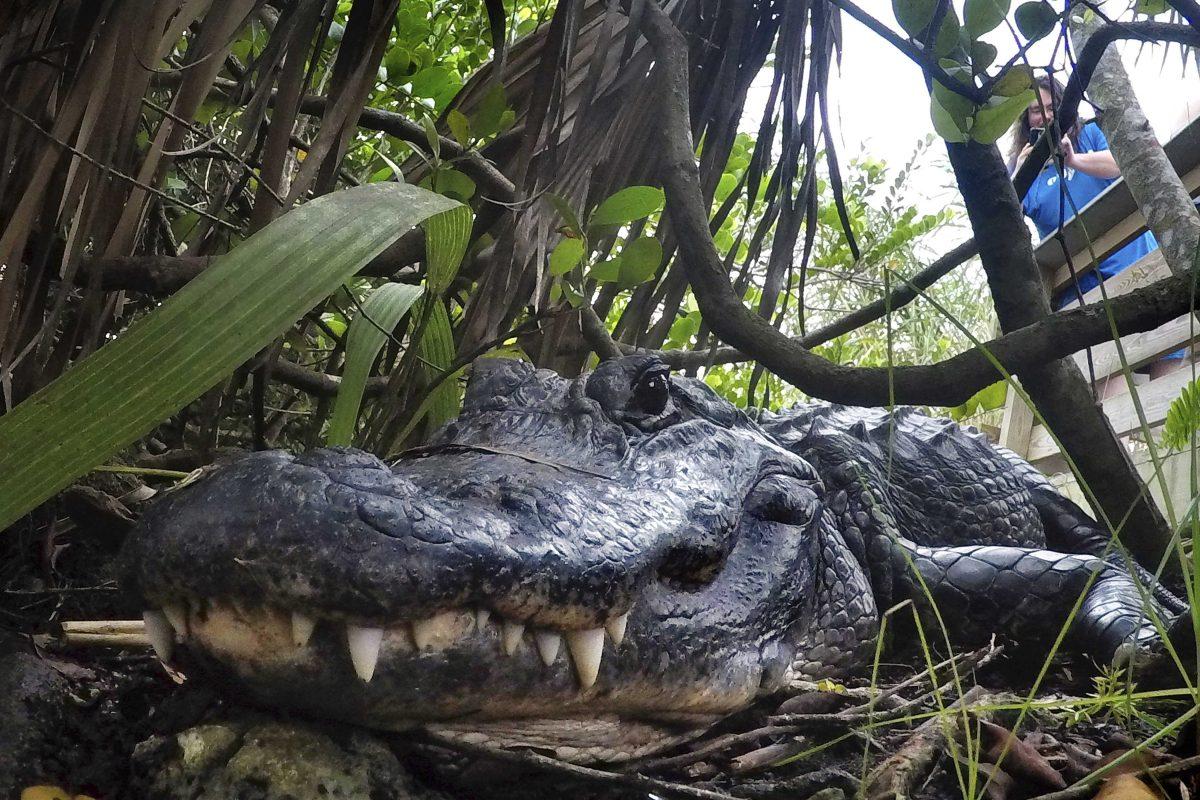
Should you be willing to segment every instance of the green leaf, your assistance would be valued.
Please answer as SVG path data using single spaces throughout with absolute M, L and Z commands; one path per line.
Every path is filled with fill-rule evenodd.
M 919 38 L 932 19 L 937 4 L 936 0 L 892 0 L 893 11 L 897 21 L 908 35 L 913 38 Z
M 1008 131 L 1024 110 L 1036 97 L 1031 89 L 1011 97 L 1000 96 L 992 99 L 989 104 L 978 109 L 975 115 L 975 121 L 970 132 L 972 139 L 983 144 L 992 144 Z
M 1023 3 L 1017 7 L 1014 18 L 1017 27 L 1021 34 L 1029 41 L 1036 41 L 1044 37 L 1053 30 L 1058 20 L 1058 15 L 1054 8 L 1045 0 L 1033 0 Z
M 615 256 L 593 266 L 589 271 L 589 277 L 599 282 L 606 283 L 616 282 L 620 279 L 621 263 L 622 260 L 620 256 Z
M 396 29 L 400 40 L 412 43 L 420 43 L 426 41 L 430 35 L 431 31 L 428 19 L 424 12 L 410 7 L 405 7 L 398 10 Z
M 472 129 L 478 137 L 483 138 L 494 135 L 503 130 L 502 119 L 506 112 L 510 111 L 503 85 L 496 82 L 487 92 L 470 118 Z
M 466 202 L 475 194 L 476 185 L 473 179 L 456 169 L 441 167 L 434 174 L 432 180 L 432 187 L 440 194 L 444 194 L 461 202 Z
M 997 380 L 996 383 L 986 386 L 967 398 L 967 402 L 950 409 L 950 415 L 956 420 L 964 420 L 972 416 L 1004 407 L 1004 402 L 1008 397 L 1008 381 Z
M 622 251 L 619 272 L 619 283 L 625 287 L 632 287 L 645 282 L 654 276 L 662 259 L 663 254 L 661 244 L 656 238 L 647 236 L 638 238 L 626 244 Z
M 433 382 L 454 362 L 456 352 L 451 325 L 445 305 L 441 302 L 435 302 L 423 333 L 417 345 L 427 380 Z M 427 416 L 427 430 L 431 431 L 458 415 L 460 408 L 458 388 L 454 380 L 447 378 L 429 394 L 427 403 L 423 402 L 420 407 Z
M 967 141 L 971 125 L 971 116 L 975 109 L 971 101 L 953 92 L 935 79 L 931 95 L 931 114 L 935 131 L 947 141 L 960 143 Z
M 363 303 L 358 315 L 350 323 L 346 343 L 346 355 L 342 378 L 333 406 L 325 438 L 328 445 L 351 446 L 366 382 L 378 353 L 388 340 L 389 335 L 424 290 L 419 286 L 390 283 L 376 288 Z
M 1170 7 L 1169 3 L 1165 0 L 1135 0 L 1133 8 L 1135 12 L 1151 16 L 1155 16 L 1166 12 Z
M 1190 447 L 1192 438 L 1200 431 L 1200 378 L 1185 385 L 1180 394 L 1170 405 L 1165 419 L 1162 436 L 1164 446 L 1179 452 Z
M 284 215 L 222 257 L 155 310 L 0 419 L 0 530 L 8 525 L 205 392 L 253 356 L 415 224 L 452 206 L 453 202 L 410 185 L 390 182 L 366 185 L 322 196 Z
M 1016 65 L 1009 68 L 992 87 L 992 93 L 996 95 L 1013 96 L 1033 87 L 1033 76 L 1031 67 L 1023 65 Z
M 971 45 L 970 53 L 972 72 L 977 75 L 983 73 L 994 61 L 997 55 L 997 48 L 987 42 L 979 41 L 974 41 Z
M 937 0 L 893 0 L 893 10 L 897 20 L 910 37 L 919 42 L 923 41 L 921 37 L 933 18 Z M 959 43 L 959 24 L 955 10 L 951 7 L 947 11 L 941 26 L 935 38 L 933 48 L 936 54 L 943 55 L 952 51 Z
M 409 49 L 396 45 L 389 48 L 385 57 L 384 62 L 390 80 L 397 81 L 407 74 L 412 64 L 412 55 Z
M 440 137 L 436 129 L 435 122 L 427 116 L 422 119 L 422 123 L 426 136 L 427 141 L 434 160 L 437 161 L 440 157 Z
M 575 213 L 565 199 L 554 193 L 547 192 L 545 195 L 546 199 L 550 202 L 571 232 L 579 239 L 584 239 L 584 231 Z
M 438 296 L 450 287 L 459 268 L 469 243 L 474 215 L 468 206 L 456 206 L 426 220 L 423 225 L 426 232 L 427 266 L 426 282 L 430 292 Z
M 588 226 L 623 224 L 648 216 L 662 209 L 664 202 L 664 194 L 662 189 L 649 186 L 629 186 L 610 196 L 597 207 L 588 222 Z
M 412 94 L 417 97 L 433 98 L 437 96 L 456 81 L 458 76 L 447 66 L 432 66 L 421 70 L 410 81 Z
M 464 147 L 467 147 L 471 138 L 471 129 L 469 119 L 455 108 L 448 112 L 446 122 L 457 142 Z
M 964 26 L 971 38 L 975 39 L 984 34 L 993 30 L 1003 22 L 1009 11 L 1011 0 L 966 0 L 964 8 Z
M 554 249 L 549 258 L 549 269 L 551 274 L 556 276 L 564 275 L 580 263 L 584 254 L 584 244 L 582 240 L 573 238 L 564 238 Z

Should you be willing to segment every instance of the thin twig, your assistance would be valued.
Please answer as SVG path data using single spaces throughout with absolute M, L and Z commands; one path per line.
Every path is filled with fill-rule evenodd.
M 117 170 L 111 166 L 103 163 L 65 142 L 60 140 L 30 117 L 1 98 L 0 103 L 10 112 L 27 123 L 51 141 L 106 173 L 117 177 L 172 204 L 186 209 L 214 223 L 234 231 L 240 230 L 237 226 L 185 202 L 178 200 L 165 192 Z

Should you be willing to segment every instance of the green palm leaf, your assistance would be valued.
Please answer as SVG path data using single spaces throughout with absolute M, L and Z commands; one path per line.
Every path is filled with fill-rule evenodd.
M 204 392 L 261 349 L 406 231 L 433 215 L 453 207 L 455 202 L 414 186 L 389 182 L 372 184 L 320 197 L 286 214 L 225 255 L 157 309 L 135 323 L 126 332 L 0 418 L 0 529 L 4 528 Z

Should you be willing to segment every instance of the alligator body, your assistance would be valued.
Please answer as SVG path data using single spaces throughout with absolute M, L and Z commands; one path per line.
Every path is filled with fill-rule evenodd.
M 486 360 L 476 364 L 460 418 L 390 467 L 370 455 L 347 449 L 252 454 L 162 498 L 144 517 L 125 547 L 128 579 L 148 602 L 147 626 L 161 654 L 218 678 L 259 703 L 386 729 L 428 724 L 460 735 L 542 746 L 579 760 L 637 756 L 800 676 L 846 675 L 870 666 L 883 610 L 911 598 L 932 622 L 935 605 L 951 639 L 965 645 L 999 631 L 1026 642 L 1053 640 L 1082 592 L 1088 593 L 1070 628 L 1069 641 L 1103 662 L 1125 645 L 1144 646 L 1156 637 L 1130 574 L 1100 557 L 1109 536 L 1026 463 L 975 434 L 914 412 L 813 406 L 751 419 L 697 381 L 674 377 L 652 357 L 634 356 L 605 362 L 591 374 L 569 380 L 519 362 Z M 1151 605 L 1168 622 L 1184 609 L 1162 593 Z

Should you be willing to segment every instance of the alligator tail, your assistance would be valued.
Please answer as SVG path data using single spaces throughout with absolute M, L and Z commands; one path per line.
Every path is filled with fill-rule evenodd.
M 901 538 L 893 550 L 893 574 L 930 620 L 933 605 L 955 610 L 940 617 L 952 639 L 972 645 L 985 640 L 992 632 L 1002 632 L 1021 642 L 1051 642 L 1070 617 L 1070 635 L 1080 647 L 1108 663 L 1129 645 L 1141 651 L 1158 641 L 1157 629 L 1147 615 L 1131 574 L 1095 556 L 1028 548 L 999 546 L 923 547 Z M 1153 604 L 1162 624 L 1170 626 L 1178 615 L 1157 603 Z M 1070 615 L 1089 580 L 1093 581 L 1073 619 Z

